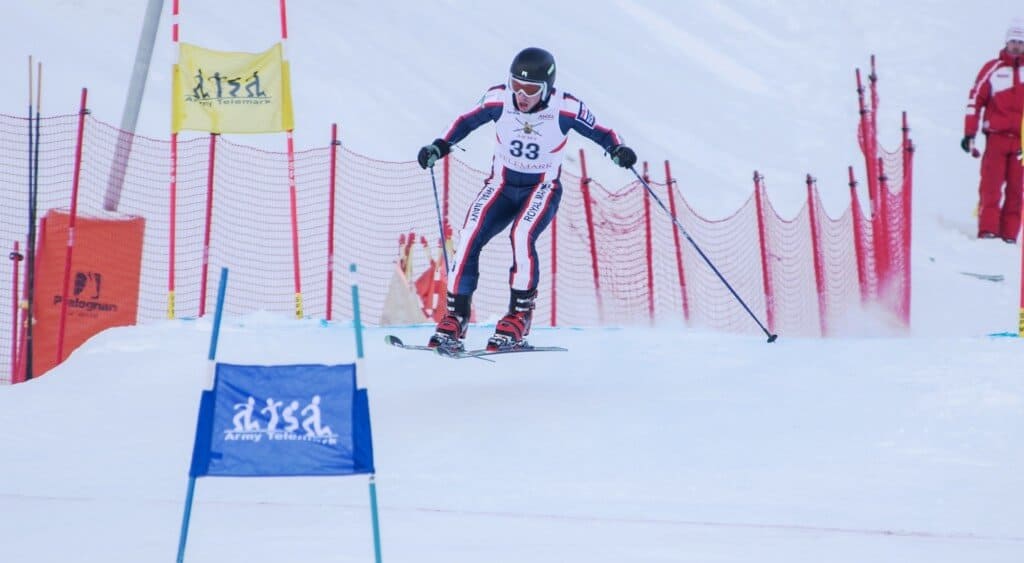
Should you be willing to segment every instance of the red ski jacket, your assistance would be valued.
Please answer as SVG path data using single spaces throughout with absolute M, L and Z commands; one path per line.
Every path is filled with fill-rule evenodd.
M 980 120 L 980 128 L 983 133 L 1003 134 L 1019 137 L 1021 132 L 1022 112 L 1024 112 L 1024 87 L 1021 83 L 1021 65 L 1024 61 L 1024 56 L 1013 57 L 1003 48 L 997 58 L 989 61 L 982 67 L 970 92 L 966 110 L 964 136 L 973 136 L 978 133 Z M 981 121 L 983 110 L 985 118 Z

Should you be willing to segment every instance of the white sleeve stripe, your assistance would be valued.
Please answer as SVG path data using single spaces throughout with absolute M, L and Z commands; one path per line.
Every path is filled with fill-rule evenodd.
M 976 106 L 976 102 L 978 94 L 980 91 L 983 84 L 987 82 L 990 78 L 1002 65 L 998 63 L 992 65 L 988 72 L 981 76 L 971 89 L 969 96 L 968 108 L 972 108 Z

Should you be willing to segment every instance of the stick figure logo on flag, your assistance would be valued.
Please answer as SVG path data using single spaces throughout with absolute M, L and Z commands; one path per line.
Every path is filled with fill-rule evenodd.
M 207 49 L 182 42 L 179 48 L 179 61 L 174 67 L 172 83 L 172 131 L 193 130 L 217 133 L 266 133 L 290 131 L 294 129 L 289 67 L 283 56 L 280 42 L 262 53 L 224 52 Z
M 252 476 L 347 475 L 374 472 L 368 403 L 365 389 L 356 389 L 355 364 L 332 365 L 249 366 L 218 363 L 213 391 L 205 391 L 201 402 L 191 476 Z

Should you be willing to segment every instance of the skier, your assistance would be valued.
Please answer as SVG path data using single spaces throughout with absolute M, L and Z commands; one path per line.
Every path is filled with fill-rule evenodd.
M 1017 19 L 1012 21 L 1006 32 L 1004 49 L 1000 51 L 999 56 L 983 65 L 970 91 L 961 146 L 962 150 L 977 157 L 979 153 L 975 147 L 974 139 L 980 128 L 986 139 L 981 165 L 979 188 L 978 238 L 1000 238 L 1007 243 L 1015 245 L 1021 225 L 1022 193 L 1024 189 L 1024 177 L 1020 160 L 1022 112 L 1024 105 L 1024 20 Z
M 518 53 L 513 60 L 506 83 L 491 87 L 472 110 L 456 118 L 441 137 L 420 149 L 417 161 L 425 170 L 450 152 L 451 147 L 487 122 L 496 122 L 496 136 L 491 173 L 469 208 L 447 280 L 447 313 L 437 325 L 428 346 L 462 351 L 470 315 L 472 295 L 478 284 L 480 253 L 487 242 L 511 223 L 512 264 L 510 270 L 510 300 L 507 314 L 498 321 L 494 335 L 488 341 L 488 350 L 501 350 L 523 346 L 529 333 L 539 280 L 539 262 L 535 244 L 556 213 L 563 192 L 559 179 L 564 149 L 569 131 L 574 130 L 600 145 L 618 166 L 630 169 L 637 161 L 635 152 L 623 144 L 614 131 L 599 124 L 594 115 L 579 98 L 554 88 L 556 66 L 552 53 L 532 46 Z

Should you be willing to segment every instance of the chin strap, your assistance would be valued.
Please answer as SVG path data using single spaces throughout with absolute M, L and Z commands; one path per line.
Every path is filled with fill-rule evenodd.
M 533 109 L 526 111 L 519 110 L 523 113 L 530 114 L 540 112 L 548 107 L 547 101 L 539 101 Z

